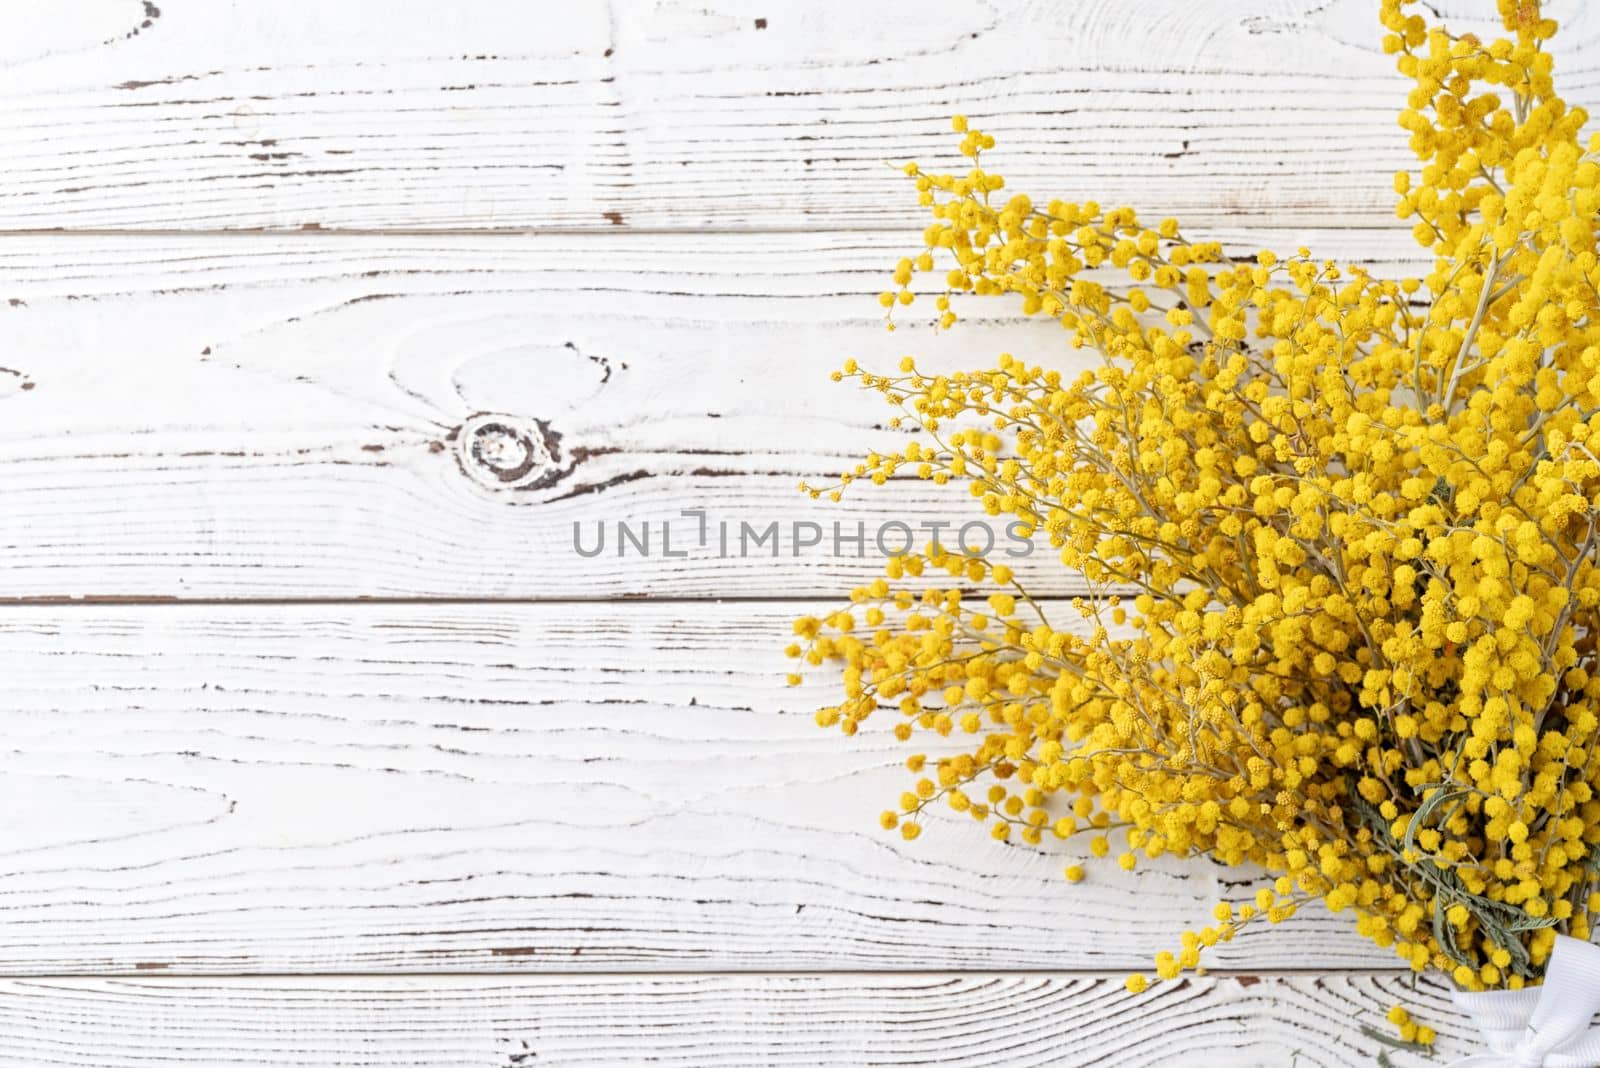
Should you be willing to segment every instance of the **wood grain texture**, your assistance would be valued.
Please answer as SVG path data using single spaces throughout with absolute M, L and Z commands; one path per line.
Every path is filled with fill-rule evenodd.
M 201 229 L 233 228 L 484 229 L 633 227 L 799 229 L 903 223 L 914 215 L 906 188 L 885 161 L 956 159 L 948 115 L 964 110 L 1001 139 L 1002 172 L 1034 195 L 1134 203 L 1153 215 L 1176 213 L 1196 224 L 1269 220 L 1278 225 L 1384 226 L 1392 208 L 1389 174 L 1412 161 L 1395 119 L 1407 87 L 1385 55 L 1369 0 L 1287 0 L 1244 6 L 1227 0 L 1049 3 L 1020 0 L 772 3 L 768 0 L 610 0 L 609 4 L 389 3 L 376 23 L 367 5 L 201 0 L 82 0 L 68 20 L 44 2 L 9 10 L 0 43 L 0 228 Z M 1563 90 L 1575 104 L 1595 103 L 1600 10 L 1571 0 L 1548 5 L 1569 26 L 1557 42 Z M 1458 0 L 1433 5 L 1459 30 L 1492 30 L 1493 4 Z
M 1088 856 L 1081 838 L 1037 848 L 996 845 L 973 820 L 939 811 L 914 844 L 878 829 L 876 818 L 911 782 L 901 763 L 912 750 L 877 728 L 852 739 L 816 727 L 810 712 L 834 691 L 822 682 L 788 691 L 782 649 L 796 610 L 819 604 L 12 607 L 0 611 L 8 706 L 0 794 L 9 825 L 0 854 L 0 971 L 11 974 L 680 970 L 1093 969 L 1116 972 L 1144 966 L 1222 898 L 1252 895 L 1260 876 L 1201 863 L 1156 862 L 1129 875 L 1105 861 L 1078 887 L 1060 878 L 1062 864 Z M 1350 919 L 1309 909 L 1284 928 L 1249 930 L 1215 954 L 1214 967 L 1391 967 L 1395 958 L 1355 936 Z
M 105 1068 L 194 1065 L 239 1066 L 490 1068 L 651 1063 L 676 1066 L 953 1065 L 1007 1067 L 1019 1064 L 1114 1065 L 1123 1068 L 1340 1068 L 1373 1064 L 1381 1052 L 1395 1068 L 1424 1068 L 1469 1051 L 1470 1022 L 1455 1013 L 1441 989 L 1388 976 L 1190 979 L 1134 997 L 1113 977 L 965 974 L 904 976 L 771 976 L 489 978 L 245 980 L 45 980 L 0 982 L 0 1066 L 94 1065 Z M 1389 1031 L 1382 1014 L 1399 999 L 1441 1030 L 1434 1058 L 1391 1048 L 1362 1033 L 1363 1026 Z
M 572 551 L 574 526 L 669 521 L 684 549 L 700 507 L 712 522 L 844 524 L 964 519 L 960 498 L 899 482 L 825 508 L 792 490 L 892 441 L 882 405 L 826 380 L 845 355 L 884 367 L 911 350 L 930 368 L 989 364 L 999 351 L 1064 362 L 1058 330 L 979 304 L 955 334 L 875 329 L 885 266 L 915 246 L 921 223 L 892 160 L 953 161 L 947 114 L 962 109 L 1002 140 L 994 165 L 1028 192 L 1134 203 L 1239 249 L 1305 245 L 1394 274 L 1422 264 L 1390 213 L 1389 172 L 1411 162 L 1393 118 L 1406 86 L 1380 53 L 1369 0 L 1080 2 L 617 0 L 596 4 L 299 4 L 286 0 L 87 0 L 7 6 L 0 34 L 0 600 L 212 601 L 217 603 L 0 606 L 6 708 L 0 757 L 0 1065 L 52 1065 L 1023 1064 L 1345 1067 L 1385 1051 L 1360 1029 L 1403 1000 L 1459 1055 L 1471 1030 L 1436 984 L 1415 985 L 1341 919 L 1315 910 L 1218 950 L 1219 974 L 1128 995 L 1119 978 L 1258 881 L 1252 873 L 1166 859 L 1128 874 L 1101 863 L 1075 888 L 1057 874 L 1087 843 L 1002 847 L 946 812 L 910 845 L 872 819 L 904 787 L 903 748 L 876 731 L 848 740 L 811 722 L 828 688 L 784 689 L 787 621 L 878 571 L 876 559 L 807 552 L 663 555 L 581 558 Z M 1600 8 L 1566 0 L 1557 70 L 1574 104 L 1600 91 Z M 1078 592 L 1041 553 L 1020 568 L 1039 592 Z M 1434 3 L 1457 28 L 1484 29 L 1490 3 Z
M 962 494 L 915 483 L 857 488 L 842 505 L 812 502 L 795 491 L 797 479 L 830 477 L 872 448 L 896 445 L 883 399 L 828 379 L 847 355 L 885 369 L 912 351 L 930 368 L 990 367 L 1000 350 L 1068 368 L 1081 365 L 1052 324 L 1011 318 L 1003 301 L 969 302 L 973 321 L 936 336 L 913 314 L 894 335 L 883 331 L 873 294 L 914 233 L 869 234 L 354 237 L 13 237 L 0 241 L 0 393 L 1 598 L 105 597 L 190 598 L 777 596 L 831 594 L 880 572 L 881 556 L 831 539 L 891 520 L 910 523 L 982 518 Z M 1393 273 L 1418 264 L 1404 231 L 1220 231 L 1231 248 L 1307 243 Z M 717 522 L 783 525 L 783 546 L 723 557 Z M 1041 594 L 1078 590 L 1041 549 L 1023 572 Z M 705 508 L 713 538 L 686 557 L 665 557 L 658 528 L 670 520 L 678 553 L 699 533 L 686 508 Z M 617 521 L 657 528 L 651 556 L 618 556 Z M 589 561 L 573 552 L 574 523 L 592 550 L 597 523 L 612 531 L 605 553 Z M 793 523 L 820 523 L 825 544 L 794 556 Z M 552 462 L 532 473 L 518 471 L 523 442 L 547 443 Z

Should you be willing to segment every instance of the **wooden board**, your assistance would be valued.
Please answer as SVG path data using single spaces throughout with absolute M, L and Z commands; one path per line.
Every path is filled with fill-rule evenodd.
M 937 336 L 915 315 L 893 335 L 882 329 L 874 293 L 913 233 L 866 234 L 357 237 L 22 236 L 0 240 L 0 366 L 0 478 L 0 598 L 347 598 L 352 597 L 547 598 L 829 595 L 881 573 L 878 526 L 983 518 L 963 494 L 916 483 L 854 490 L 842 505 L 813 502 L 795 491 L 799 478 L 829 478 L 873 448 L 897 445 L 882 398 L 828 379 L 847 355 L 886 369 L 912 351 L 930 368 L 987 367 L 1004 350 L 1066 367 L 1082 366 L 1051 323 L 1020 321 L 1001 300 L 968 303 L 974 321 Z M 1419 265 L 1406 233 L 1230 230 L 1219 232 L 1232 248 L 1308 243 L 1396 274 Z M 1079 590 L 1041 548 L 1023 572 L 1041 594 Z M 617 522 L 656 529 L 651 555 L 618 556 Z M 783 530 L 777 559 L 764 545 L 739 555 L 741 523 L 762 534 L 775 521 Z M 518 473 L 525 442 L 547 443 L 554 463 Z M 824 544 L 794 555 L 795 524 L 820 523 Z M 589 560 L 573 551 L 574 524 L 591 550 L 606 527 L 607 551 Z M 869 523 L 864 558 L 849 541 L 832 542 L 835 521 L 845 539 Z M 660 528 L 670 521 L 677 553 L 663 555 Z M 692 507 L 706 510 L 709 538 L 702 546 Z M 719 523 L 727 522 L 736 542 L 724 557 Z
M 792 615 L 832 604 L 880 563 L 828 549 L 828 526 L 962 519 L 965 501 L 908 481 L 817 506 L 793 490 L 898 441 L 880 404 L 826 378 L 847 355 L 884 367 L 911 351 L 929 368 L 987 366 L 1001 350 L 1072 368 L 1056 329 L 980 303 L 960 331 L 936 337 L 916 315 L 889 336 L 872 301 L 894 259 L 917 248 L 921 222 L 896 161 L 958 166 L 948 113 L 962 110 L 1002 140 L 991 160 L 1016 190 L 1137 205 L 1242 252 L 1300 246 L 1396 275 L 1427 266 L 1391 213 L 1390 172 L 1411 162 L 1394 116 L 1407 86 L 1380 51 L 1371 2 L 795 0 L 298 4 L 282 0 L 32 0 L 7 6 L 0 35 L 0 649 L 7 698 L 0 741 L 0 1065 L 995 1064 L 1336 1066 L 1432 1064 L 1363 1034 L 1398 1000 L 1441 1031 L 1441 1059 L 1468 1051 L 1471 1021 L 1319 909 L 1219 949 L 1216 974 L 1129 996 L 1119 980 L 1258 880 L 1254 873 L 1168 860 L 1126 874 L 1102 863 L 1077 887 L 1058 878 L 1086 843 L 1002 847 L 946 813 L 911 845 L 875 826 L 904 784 L 903 748 L 878 731 L 848 740 L 811 722 L 828 687 L 785 690 L 780 650 Z M 1574 104 L 1600 96 L 1600 7 L 1562 0 L 1557 76 Z M 786 536 L 778 554 L 707 552 L 686 510 Z M 1040 593 L 1080 593 L 1042 551 L 1017 566 Z M 1489 29 L 1488 0 L 1431 4 L 1458 29 Z M 610 527 L 609 550 L 590 560 L 573 552 L 573 524 Z M 615 556 L 618 522 L 652 527 L 654 552 Z M 821 523 L 823 545 L 793 553 L 795 524 Z M 663 554 L 664 521 L 686 557 Z
M 1468 1051 L 1469 1022 L 1455 1013 L 1441 989 L 1388 976 L 1258 977 L 1189 980 L 1133 997 L 1114 978 L 971 973 L 955 975 L 606 977 L 371 979 L 329 978 L 236 980 L 33 980 L 0 982 L 0 1066 L 94 1065 L 98 1068 L 149 1068 L 153 1065 L 481 1068 L 652 1063 L 677 1066 L 956 1065 L 1008 1068 L 1019 1063 L 1204 1068 L 1262 1065 L 1328 1068 L 1373 1064 L 1381 1052 L 1395 1068 L 1424 1068 Z M 1390 1031 L 1382 1016 L 1399 999 L 1441 1030 L 1434 1058 L 1391 1048 L 1360 1032 L 1361 1025 Z
M 1221 900 L 1254 894 L 1256 873 L 1164 861 L 1128 874 L 1103 861 L 1083 885 L 1065 884 L 1062 865 L 1088 856 L 1082 838 L 1035 848 L 994 844 L 970 818 L 937 812 L 914 844 L 878 829 L 876 818 L 911 782 L 900 762 L 913 750 L 876 729 L 853 739 L 816 727 L 810 712 L 836 691 L 822 682 L 786 691 L 783 650 L 794 614 L 822 604 L 738 604 L 11 607 L 0 611 L 7 670 L 6 744 L 0 752 L 0 806 L 9 814 L 4 866 L 0 866 L 0 969 L 7 973 L 737 970 L 1143 968 Z M 1214 956 L 1215 967 L 1397 966 L 1393 957 L 1356 937 L 1349 920 L 1310 909 L 1285 928 L 1249 931 Z
M 1228 0 L 1170 0 L 1133 4 L 936 0 L 675 3 L 545 4 L 391 2 L 376 19 L 367 5 L 203 0 L 79 0 L 69 20 L 42 1 L 8 11 L 0 67 L 0 229 L 408 229 L 642 228 L 804 230 L 907 222 L 914 213 L 908 189 L 888 164 L 910 158 L 958 162 L 948 116 L 963 110 L 1002 139 L 996 167 L 1034 196 L 1136 203 L 1153 215 L 1180 214 L 1196 225 L 1269 220 L 1276 225 L 1384 226 L 1392 217 L 1391 172 L 1412 162 L 1396 117 L 1408 87 L 1380 48 L 1374 8 L 1367 0 L 1239 5 Z M 1595 97 L 1600 10 L 1571 0 L 1548 7 L 1570 25 L 1556 43 L 1563 85 L 1575 101 Z M 1493 4 L 1460 0 L 1435 6 L 1459 29 L 1492 30 Z

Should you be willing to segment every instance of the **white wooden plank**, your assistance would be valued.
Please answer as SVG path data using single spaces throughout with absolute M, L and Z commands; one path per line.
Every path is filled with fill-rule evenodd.
M 427 1066 L 431 1068 L 523 1068 L 548 1065 L 917 1065 L 1012 1066 L 1020 1063 L 1205 1068 L 1348 1068 L 1386 1054 L 1394 1068 L 1420 1068 L 1470 1051 L 1471 1024 L 1453 1011 L 1443 990 L 1389 976 L 1194 979 L 1130 997 L 1115 978 L 969 974 L 916 976 L 770 976 L 490 978 L 247 980 L 33 980 L 0 982 L 0 1066 L 95 1065 L 99 1068 L 170 1066 Z M 1400 1000 L 1441 1031 L 1433 1059 L 1390 1048 L 1361 1033 L 1363 1025 L 1389 1032 L 1383 1013 Z
M 916 843 L 879 830 L 875 816 L 907 787 L 906 748 L 878 729 L 852 739 L 816 727 L 810 712 L 830 695 L 825 684 L 786 690 L 783 648 L 794 613 L 823 606 L 787 604 L 43 606 L 0 609 L 7 702 L 0 793 L 8 830 L 0 850 L 0 971 L 11 974 L 177 972 L 909 969 L 1093 969 L 1116 972 L 1144 966 L 1185 928 L 1205 923 L 1216 900 L 1252 895 L 1261 877 L 1204 863 L 1154 863 L 1131 874 L 1103 862 L 1077 887 L 1060 878 L 1061 866 L 1088 853 L 1080 838 L 1036 848 L 997 845 L 969 818 L 936 813 Z M 1212 959 L 1216 967 L 1390 967 L 1395 958 L 1356 937 L 1350 920 L 1309 909 L 1283 928 L 1246 932 Z
M 989 367 L 1000 350 L 1050 362 L 1070 359 L 1058 326 L 1014 319 L 1001 301 L 969 303 L 975 321 L 936 337 L 913 315 L 895 335 L 883 331 L 874 294 L 913 234 L 623 235 L 543 237 L 13 237 L 0 242 L 0 337 L 5 338 L 0 407 L 0 597 L 571 597 L 831 594 L 880 571 L 880 559 L 833 554 L 832 526 L 974 518 L 964 495 L 917 484 L 857 488 L 842 505 L 812 502 L 794 490 L 797 479 L 832 476 L 872 448 L 894 445 L 882 399 L 828 379 L 847 355 L 886 369 L 912 351 L 929 367 Z M 722 559 L 720 539 L 682 559 L 662 556 L 658 524 L 672 520 L 679 552 L 699 525 L 680 513 L 696 506 L 731 526 L 821 522 L 829 539 L 816 551 Z M 546 485 L 500 482 L 464 448 L 488 422 L 551 441 L 559 458 Z M 1404 232 L 1224 231 L 1237 248 L 1304 242 L 1394 271 L 1417 262 Z M 653 556 L 616 557 L 616 521 L 657 525 Z M 1028 573 L 1041 593 L 1076 590 L 1041 550 Z M 612 525 L 606 555 L 586 561 L 572 551 L 575 522 L 592 548 L 595 523 Z
M 937 0 L 725 0 L 693 5 L 632 0 L 565 5 L 399 0 L 382 6 L 229 0 L 83 0 L 65 20 L 53 3 L 12 4 L 0 49 L 0 228 L 496 228 L 565 227 L 800 228 L 906 222 L 915 214 L 905 186 L 883 161 L 953 156 L 948 114 L 966 110 L 1002 139 L 1003 172 L 1034 195 L 1135 202 L 1154 215 L 1179 213 L 1198 225 L 1243 220 L 1291 225 L 1385 225 L 1391 218 L 1390 173 L 1411 160 L 1395 118 L 1407 86 L 1379 48 L 1380 32 L 1368 0 L 1241 5 L 1225 0 L 1166 0 L 1137 4 Z M 1556 42 L 1563 88 L 1574 104 L 1595 104 L 1600 9 L 1552 0 L 1548 10 L 1571 25 Z M 1459 30 L 1492 31 L 1493 4 L 1460 0 L 1433 5 Z

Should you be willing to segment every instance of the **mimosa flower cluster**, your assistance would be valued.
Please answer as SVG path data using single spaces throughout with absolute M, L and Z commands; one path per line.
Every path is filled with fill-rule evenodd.
M 1269 872 L 1256 900 L 1226 905 L 1155 965 L 1170 980 L 1249 922 L 1281 920 L 1317 900 L 1418 969 L 1440 968 L 1465 989 L 1516 988 L 1538 980 L 1557 932 L 1587 939 L 1600 905 L 1600 691 L 1596 492 L 1600 487 L 1600 274 L 1595 227 L 1600 200 L 1600 142 L 1579 142 L 1587 116 L 1555 95 L 1546 43 L 1557 28 L 1532 2 L 1500 1 L 1505 38 L 1485 41 L 1428 24 L 1403 0 L 1383 0 L 1384 43 L 1413 85 L 1400 119 L 1421 166 L 1396 176 L 1397 210 L 1436 264 L 1426 278 L 1391 280 L 1298 253 L 1238 259 L 1167 220 L 1147 223 L 1130 208 L 1014 196 L 980 161 L 993 140 L 957 117 L 966 174 L 908 172 L 930 217 L 921 252 L 898 263 L 884 306 L 912 305 L 920 276 L 940 279 L 939 321 L 951 327 L 961 295 L 1005 297 L 1061 323 L 1081 374 L 1003 354 L 990 370 L 929 376 L 908 357 L 892 374 L 846 366 L 838 375 L 882 393 L 914 435 L 901 451 L 872 455 L 833 486 L 804 488 L 836 497 L 850 483 L 911 477 L 963 488 L 985 514 L 1020 522 L 1093 590 L 1065 611 L 1032 598 L 1007 566 L 940 547 L 889 561 L 887 573 L 830 616 L 798 620 L 791 657 L 840 670 L 846 697 L 817 718 L 851 735 L 872 716 L 891 717 L 900 740 L 926 740 L 907 761 L 913 780 L 881 824 L 913 839 L 936 804 L 985 823 L 999 841 L 1089 835 L 1091 852 L 1127 868 L 1163 854 L 1200 855 Z

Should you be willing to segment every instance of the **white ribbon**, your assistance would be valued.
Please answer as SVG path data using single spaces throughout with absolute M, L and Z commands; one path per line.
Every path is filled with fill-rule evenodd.
M 1600 1029 L 1590 1026 L 1600 1007 L 1600 946 L 1563 936 L 1557 936 L 1542 987 L 1521 990 L 1455 994 L 1454 1003 L 1475 1021 L 1490 1051 L 1455 1061 L 1449 1068 L 1596 1068 L 1600 1063 Z

